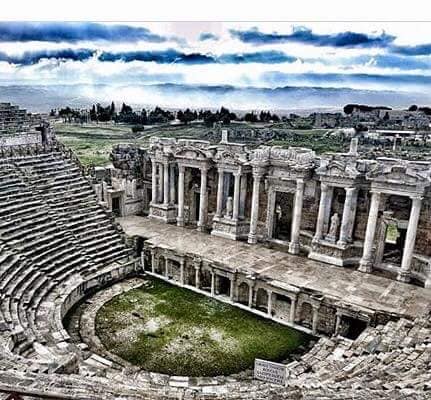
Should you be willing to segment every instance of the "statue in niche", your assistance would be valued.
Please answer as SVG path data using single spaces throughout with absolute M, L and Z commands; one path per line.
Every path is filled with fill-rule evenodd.
M 228 196 L 226 202 L 226 215 L 224 215 L 228 218 L 232 218 L 233 210 L 233 200 L 231 196 Z
M 335 242 L 338 234 L 338 230 L 339 228 L 340 222 L 339 218 L 338 213 L 334 213 L 330 221 L 330 226 L 329 231 L 327 236 L 327 240 L 332 241 L 330 242 Z

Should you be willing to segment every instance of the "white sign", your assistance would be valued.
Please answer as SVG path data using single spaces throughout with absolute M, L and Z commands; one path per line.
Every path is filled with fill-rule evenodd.
M 254 375 L 255 379 L 257 379 L 272 383 L 281 385 L 285 385 L 286 379 L 286 365 L 260 359 L 255 359 L 254 370 Z

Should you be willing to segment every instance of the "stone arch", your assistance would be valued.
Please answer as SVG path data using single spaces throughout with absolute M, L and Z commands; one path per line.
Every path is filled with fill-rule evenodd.
M 255 303 L 256 309 L 257 309 L 261 311 L 267 312 L 268 308 L 268 294 L 267 290 L 263 288 L 259 288 L 256 293 L 256 305 Z
M 160 255 L 156 257 L 156 261 L 155 272 L 160 275 L 164 275 L 165 273 L 165 268 L 166 258 L 164 255 Z
M 275 317 L 282 320 L 290 321 L 290 312 L 292 300 L 286 295 L 283 295 L 278 293 L 274 293 L 273 303 L 272 306 L 272 310 Z
M 303 326 L 309 328 L 313 327 L 312 326 L 313 311 L 312 306 L 309 302 L 308 302 L 303 301 L 301 305 L 299 314 L 299 318 L 298 323 Z
M 250 304 L 249 303 L 249 284 L 246 282 L 241 282 L 238 287 L 238 292 L 237 290 L 238 295 L 237 302 L 246 305 Z

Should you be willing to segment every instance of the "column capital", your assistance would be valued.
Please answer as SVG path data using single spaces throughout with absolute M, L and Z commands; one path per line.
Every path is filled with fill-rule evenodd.
M 412 201 L 413 202 L 415 202 L 419 203 L 423 200 L 423 196 L 417 195 L 411 195 L 410 198 Z
M 304 187 L 305 183 L 304 179 L 302 178 L 297 178 L 296 181 L 297 189 L 302 189 Z
M 357 190 L 358 192 L 358 188 L 356 187 L 345 187 L 344 189 L 346 193 L 346 195 L 350 195 L 351 197 Z
M 320 189 L 321 187 L 321 192 L 327 192 L 329 190 L 330 186 L 328 183 L 322 182 L 321 181 Z

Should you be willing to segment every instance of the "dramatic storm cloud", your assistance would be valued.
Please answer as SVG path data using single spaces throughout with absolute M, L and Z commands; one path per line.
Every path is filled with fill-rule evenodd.
M 159 43 L 168 40 L 164 37 L 153 33 L 145 27 L 135 27 L 124 25 L 106 25 L 98 23 L 93 23 L 81 22 L 83 23 L 63 22 L 36 23 L 30 22 L 0 22 L 0 41 L 4 42 L 17 41 L 69 42 L 100 40 L 116 42 L 124 42 L 131 41 L 135 42 L 140 40 Z
M 266 107 L 320 107 L 326 101 L 332 106 L 355 100 L 375 104 L 384 101 L 394 104 L 425 101 L 431 94 L 431 45 L 422 39 L 431 37 L 431 24 L 361 23 L 308 23 L 302 26 L 292 23 L 220 23 L 180 23 L 176 22 L 126 23 L 0 22 L 0 101 L 8 99 L 21 88 L 19 99 L 24 99 L 32 93 L 32 86 L 52 87 L 51 94 L 61 86 L 59 98 L 73 94 L 73 99 L 107 99 L 115 96 L 119 101 L 133 99 L 136 104 L 147 104 L 200 106 L 221 105 L 240 108 L 257 106 Z
M 212 64 L 216 63 L 225 64 L 231 64 L 254 63 L 271 64 L 289 62 L 293 62 L 298 59 L 285 54 L 279 51 L 268 51 L 239 54 L 222 54 L 218 56 L 207 54 L 193 53 L 187 54 L 171 49 L 163 51 L 144 51 L 116 53 L 104 52 L 99 56 L 99 60 L 104 61 L 119 61 L 130 62 L 134 61 L 153 62 L 164 64 L 169 64 L 173 63 L 182 64 Z
M 371 35 L 349 31 L 332 34 L 315 34 L 312 30 L 305 27 L 295 27 L 292 33 L 287 34 L 275 33 L 263 33 L 256 26 L 248 30 L 237 30 L 233 29 L 230 31 L 233 36 L 246 43 L 260 44 L 293 43 L 294 42 L 319 46 L 346 47 L 379 47 L 386 46 L 393 41 L 395 37 L 384 33 L 377 35 Z

